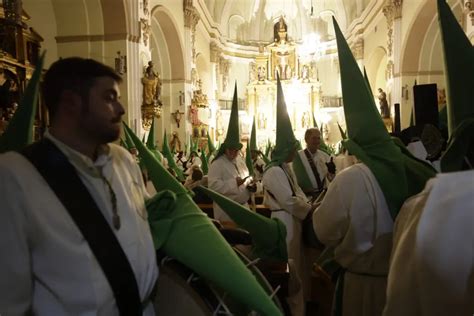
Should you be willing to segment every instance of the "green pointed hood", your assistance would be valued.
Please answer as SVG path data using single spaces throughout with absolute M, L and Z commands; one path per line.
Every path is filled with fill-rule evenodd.
M 200 156 L 201 162 L 201 168 L 203 172 L 204 175 L 207 175 L 208 173 L 208 160 L 204 150 L 202 151 L 201 152 L 201 158 Z
M 208 151 L 207 158 L 208 160 L 210 156 L 216 152 L 216 148 L 213 143 L 210 137 L 209 132 L 207 135 L 207 139 Z
M 255 172 L 253 166 L 253 161 L 252 161 L 250 145 L 248 144 L 246 148 L 246 152 L 245 159 L 246 166 L 249 172 L 249 175 L 253 177 L 255 174 Z
M 193 139 L 191 135 L 190 137 L 190 153 L 188 154 L 195 153 L 193 154 L 198 155 L 198 139 L 195 140 L 197 141 L 193 141 Z
M 224 141 L 219 148 L 216 158 L 224 154 L 226 148 L 237 149 L 241 149 L 244 145 L 240 142 L 239 127 L 239 121 L 238 100 L 237 87 L 237 83 L 235 83 L 234 93 L 230 117 L 227 132 L 226 137 Z
M 247 208 L 236 202 L 210 189 L 200 186 L 198 188 L 219 205 L 238 226 L 248 231 L 252 237 L 254 255 L 263 258 L 267 258 L 287 262 L 286 233 L 286 229 L 284 224 L 278 219 L 271 219 L 251 211 Z
M 344 141 L 344 146 L 370 169 L 374 175 L 384 194 L 392 219 L 395 219 L 402 205 L 407 198 L 421 191 L 424 187 L 427 180 L 436 174 L 432 167 L 413 157 L 403 145 L 393 141 L 387 131 L 377 108 L 372 94 L 335 19 L 333 21 L 337 41 L 344 109 L 346 121 L 348 138 Z
M 365 67 L 364 68 L 364 78 L 368 87 L 369 90 L 372 94 L 372 89 L 367 75 Z
M 447 108 L 448 128 L 450 137 L 447 148 L 441 159 L 441 170 L 445 172 L 462 170 L 463 162 L 469 148 L 469 145 L 474 136 L 474 92 L 471 78 L 474 72 L 474 50 L 472 45 L 447 4 L 444 0 L 438 0 L 438 16 L 441 32 L 443 47 L 446 75 L 447 93 L 448 97 Z
M 274 166 L 278 166 L 285 162 L 293 150 L 296 150 L 298 146 L 298 142 L 295 137 L 293 131 L 288 113 L 280 80 L 278 73 L 277 76 L 277 87 L 276 122 L 276 143 L 274 148 L 272 152 L 272 155 L 270 163 L 266 165 L 266 169 L 270 168 Z
M 125 143 L 126 147 L 130 152 L 130 149 L 135 148 L 137 148 L 136 147 L 130 135 L 128 130 L 130 130 L 124 128 L 123 131 L 125 138 Z
M 152 121 L 151 127 L 150 129 L 146 143 L 147 148 L 150 149 L 156 149 L 155 132 L 155 119 L 153 116 Z
M 210 220 L 194 202 L 186 189 L 157 161 L 153 155 L 130 129 L 124 125 L 128 130 L 140 153 L 147 168 L 152 182 L 159 193 L 147 202 L 148 220 L 156 249 L 161 249 L 167 254 L 185 265 L 202 277 L 211 281 L 237 300 L 265 315 L 282 315 L 268 295 L 257 282 L 255 278 L 238 257 Z
M 167 140 L 167 134 L 165 129 L 164 135 L 162 149 L 163 154 L 165 158 L 166 158 L 168 162 L 168 166 L 176 173 L 178 180 L 183 181 L 184 181 L 185 177 L 182 170 L 178 167 L 174 158 L 174 156 L 171 151 Z
M 346 132 L 342 129 L 342 128 L 339 123 L 338 121 L 337 123 L 340 134 L 342 140 L 348 139 L 347 138 Z
M 255 120 L 255 116 L 253 119 L 251 134 L 250 139 L 250 150 L 258 151 L 257 144 L 256 129 Z
M 39 86 L 41 78 L 41 74 L 45 57 L 45 53 L 43 53 L 39 60 L 17 109 L 4 132 L 0 137 L 0 153 L 13 150 L 18 150 L 33 142 L 33 127 L 35 116 L 37 109 Z

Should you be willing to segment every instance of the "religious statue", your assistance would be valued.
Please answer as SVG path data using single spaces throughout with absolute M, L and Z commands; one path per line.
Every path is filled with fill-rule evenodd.
M 170 144 L 171 151 L 176 152 L 180 152 L 181 150 L 181 140 L 180 140 L 178 135 L 176 131 L 172 133 L 170 142 L 169 146 Z
M 257 73 L 258 79 L 259 81 L 263 81 L 265 80 L 265 76 L 266 70 L 264 66 L 259 66 L 258 69 Z
M 189 108 L 189 117 L 192 125 L 200 125 L 201 123 L 198 116 L 198 107 L 194 104 L 192 103 Z
M 249 83 L 253 82 L 257 79 L 255 77 L 256 71 L 256 64 L 254 63 L 250 63 L 249 72 Z
M 287 25 L 284 20 L 283 16 L 281 16 L 278 22 L 274 24 L 274 42 L 288 41 L 287 40 Z
M 378 88 L 379 95 L 378 95 L 380 111 L 382 118 L 390 118 L 390 113 L 388 104 L 386 94 L 381 88 Z
M 160 99 L 161 91 L 161 86 L 162 84 L 158 73 L 153 70 L 154 65 L 152 61 L 148 61 L 148 66 L 145 71 L 144 77 L 142 78 L 143 90 L 143 105 L 163 105 Z

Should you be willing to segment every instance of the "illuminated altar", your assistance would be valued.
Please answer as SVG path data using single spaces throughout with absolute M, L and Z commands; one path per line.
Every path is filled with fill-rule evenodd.
M 274 141 L 276 126 L 276 77 L 278 72 L 280 77 L 288 112 L 296 137 L 302 140 L 306 129 L 313 126 L 313 114 L 318 112 L 321 104 L 320 99 L 321 85 L 319 81 L 314 58 L 305 58 L 299 54 L 300 48 L 294 43 L 287 40 L 286 25 L 282 17 L 274 26 L 274 42 L 265 47 L 261 47 L 259 53 L 251 67 L 250 76 L 251 80 L 247 86 L 247 98 L 246 103 L 249 117 L 255 116 L 257 132 L 257 143 L 258 147 L 264 147 L 268 139 Z

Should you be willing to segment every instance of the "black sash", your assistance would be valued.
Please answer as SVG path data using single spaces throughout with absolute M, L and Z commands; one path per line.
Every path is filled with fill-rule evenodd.
M 308 149 L 305 149 L 304 152 L 308 161 L 315 178 L 316 178 L 318 189 L 320 192 L 323 188 L 323 184 L 321 180 L 315 164 L 311 153 Z
M 45 139 L 33 144 L 20 151 L 36 168 L 49 185 L 63 205 L 81 232 L 102 269 L 112 289 L 120 315 L 142 315 L 142 307 L 138 287 L 133 270 L 117 238 L 87 189 L 80 179 L 75 169 L 61 151 L 49 140 Z

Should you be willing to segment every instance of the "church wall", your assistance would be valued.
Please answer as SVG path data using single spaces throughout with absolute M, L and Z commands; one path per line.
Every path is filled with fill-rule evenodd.
M 340 86 L 340 74 L 338 62 L 338 58 L 337 54 L 332 54 L 328 55 L 324 55 L 321 59 L 317 61 L 317 68 L 319 72 L 319 77 L 321 84 L 321 92 L 323 96 L 335 96 L 342 97 L 342 92 Z
M 364 64 L 366 68 L 367 75 L 372 88 L 372 93 L 376 95 L 377 88 L 381 88 L 385 91 L 387 91 L 385 73 L 387 62 L 387 23 L 385 17 L 382 15 L 376 18 L 375 18 L 373 22 L 366 27 L 364 34 Z
M 53 11 L 53 7 L 51 1 L 23 0 L 23 8 L 32 18 L 26 23 L 43 37 L 44 41 L 42 44 L 42 50 L 47 50 L 44 67 L 47 69 L 51 64 L 58 59 L 58 54 L 55 37 L 57 36 L 57 31 L 56 18 Z

